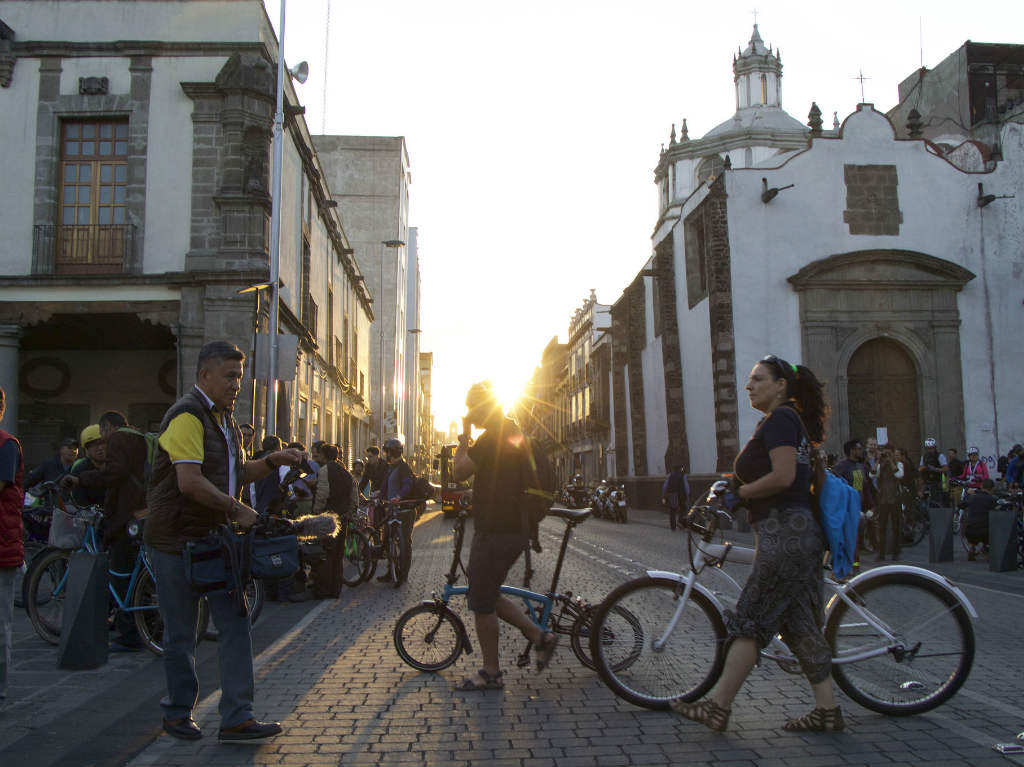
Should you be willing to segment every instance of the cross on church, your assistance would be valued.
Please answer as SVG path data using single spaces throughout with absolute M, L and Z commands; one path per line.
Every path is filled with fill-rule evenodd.
M 853 78 L 860 81 L 861 89 L 861 103 L 866 103 L 864 88 L 864 81 L 872 78 L 864 76 L 861 69 L 858 76 Z
M 752 10 L 752 12 L 754 19 L 754 23 L 756 27 L 757 24 L 757 20 L 758 12 L 756 8 Z

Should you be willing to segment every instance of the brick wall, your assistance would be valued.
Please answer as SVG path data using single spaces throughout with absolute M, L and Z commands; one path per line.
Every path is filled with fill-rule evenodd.
M 687 472 L 689 471 L 689 453 L 686 426 L 681 353 L 680 349 L 676 308 L 676 284 L 672 241 L 670 237 L 657 252 L 654 261 L 655 283 L 658 292 L 664 377 L 666 418 L 668 429 L 668 445 L 666 449 L 665 464 L 667 469 L 677 464 L 682 464 Z

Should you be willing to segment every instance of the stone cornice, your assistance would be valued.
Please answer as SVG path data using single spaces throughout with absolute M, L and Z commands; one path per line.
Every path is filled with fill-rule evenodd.
M 675 144 L 662 155 L 655 170 L 655 177 L 658 182 L 663 178 L 669 163 L 681 160 L 700 159 L 711 154 L 720 154 L 735 149 L 742 149 L 755 146 L 782 149 L 802 149 L 808 146 L 810 136 L 808 131 L 800 134 L 768 130 L 747 129 L 733 133 L 729 133 L 707 138 L 692 140 Z
M 865 263 L 891 262 L 895 264 L 912 266 L 921 273 L 920 277 L 899 278 L 890 275 L 886 278 L 890 287 L 898 284 L 900 290 L 910 287 L 923 287 L 932 288 L 939 284 L 944 284 L 958 291 L 977 276 L 970 271 L 952 262 L 914 251 L 891 249 L 875 249 L 832 255 L 809 264 L 787 279 L 797 292 L 814 288 L 839 288 L 879 290 L 879 280 L 853 279 L 835 274 L 844 268 Z
M 47 57 L 98 57 L 121 56 L 228 56 L 238 52 L 256 53 L 270 60 L 270 55 L 263 43 L 245 42 L 187 42 L 141 41 L 78 42 L 66 41 L 14 41 L 12 51 L 18 58 Z

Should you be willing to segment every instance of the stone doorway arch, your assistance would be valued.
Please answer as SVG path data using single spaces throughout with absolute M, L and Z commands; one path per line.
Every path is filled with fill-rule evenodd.
M 850 363 L 856 352 L 871 340 L 885 339 L 896 343 L 910 359 L 917 376 L 918 441 L 924 436 L 934 436 L 941 445 L 960 445 L 964 438 L 963 398 L 957 294 L 975 275 L 963 267 L 940 258 L 913 251 L 882 249 L 836 254 L 810 263 L 788 279 L 799 297 L 803 361 L 825 381 L 832 413 L 826 445 L 829 451 L 839 453 L 851 424 Z M 915 456 L 920 454 L 920 442 L 904 446 Z M 865 440 L 869 434 L 855 435 Z
M 918 386 L 918 372 L 912 356 L 902 344 L 887 338 L 875 338 L 861 345 L 851 356 L 847 370 L 847 399 L 849 406 L 848 436 L 865 440 L 875 435 L 878 427 L 887 428 L 889 443 L 916 454 L 917 446 L 921 443 Z

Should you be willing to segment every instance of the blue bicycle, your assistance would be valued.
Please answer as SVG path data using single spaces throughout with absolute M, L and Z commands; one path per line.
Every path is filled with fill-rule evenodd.
M 76 548 L 48 547 L 36 555 L 23 580 L 23 601 L 34 629 L 41 638 L 54 645 L 59 644 L 70 559 L 75 551 L 93 553 L 100 551 L 98 530 L 103 518 L 98 507 L 68 508 L 60 499 L 53 512 L 55 523 L 82 530 L 81 541 Z M 108 586 L 111 597 L 111 619 L 118 610 L 132 616 L 143 643 L 151 651 L 158 655 L 162 654 L 163 623 L 158 609 L 156 586 L 152 570 L 141 545 L 142 520 L 132 520 L 125 530 L 139 548 L 132 570 L 128 572 L 109 570 L 110 582 Z M 201 599 L 199 625 L 205 627 L 208 617 L 206 601 Z M 123 600 L 114 584 L 126 581 Z
M 398 653 L 407 664 L 421 671 L 439 671 L 453 664 L 463 652 L 472 653 L 472 644 L 463 621 L 448 605 L 452 597 L 466 595 L 468 587 L 456 585 L 460 569 L 465 572 L 461 559 L 467 513 L 464 509 L 457 516 L 454 529 L 454 555 L 442 594 L 409 609 L 398 619 L 392 636 Z M 550 590 L 544 593 L 508 585 L 501 586 L 502 594 L 522 600 L 530 619 L 546 632 L 568 635 L 573 652 L 583 665 L 593 670 L 594 665 L 589 653 L 592 606 L 571 592 L 558 593 L 557 586 L 572 530 L 591 515 L 591 509 L 572 510 L 563 508 L 551 508 L 549 516 L 561 519 L 566 523 Z M 532 645 L 529 641 L 517 661 L 517 667 L 529 665 Z M 640 629 L 637 619 L 625 610 L 616 610 L 618 617 Z M 602 641 L 613 641 L 614 637 L 608 636 Z

